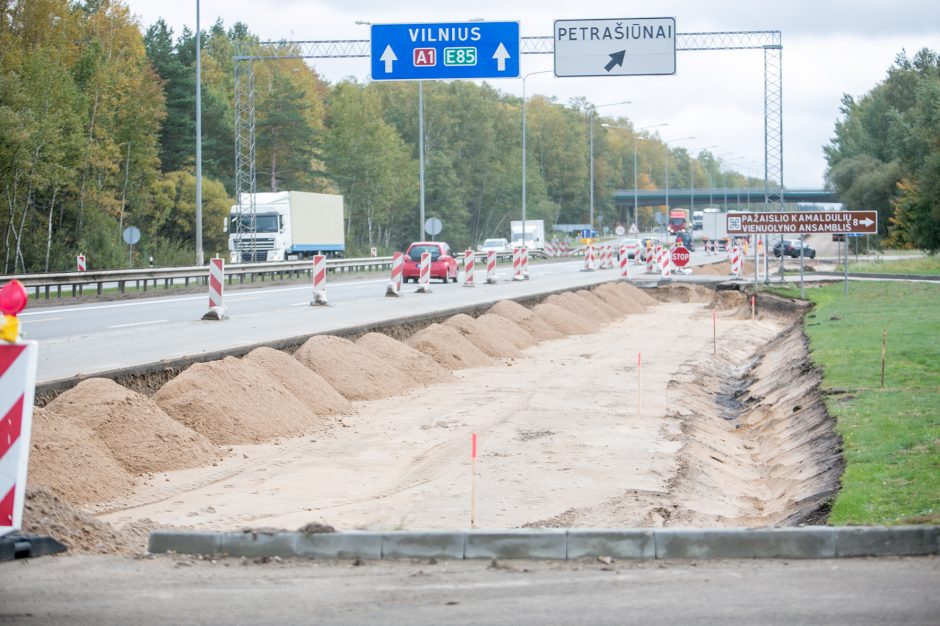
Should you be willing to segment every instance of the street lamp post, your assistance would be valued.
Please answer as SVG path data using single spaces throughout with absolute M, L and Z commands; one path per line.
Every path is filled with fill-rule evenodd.
M 590 155 L 590 227 L 593 232 L 594 226 L 594 197 L 595 193 L 594 174 L 594 137 L 593 128 L 595 115 L 598 108 L 627 104 L 631 104 L 631 101 L 622 101 L 618 102 L 594 106 L 591 110 L 590 121 L 590 145 L 589 147 Z
M 607 124 L 601 124 L 605 128 L 632 131 L 634 133 L 633 142 L 633 177 L 634 203 L 633 224 L 638 226 L 638 174 L 637 170 L 638 164 L 638 155 L 637 151 L 639 138 L 637 134 L 642 131 L 654 128 L 668 126 L 668 123 L 659 123 L 638 128 L 632 128 Z
M 526 247 L 525 227 L 526 217 L 526 86 L 526 81 L 529 76 L 540 74 L 552 73 L 555 70 L 542 70 L 544 71 L 531 72 L 523 76 L 522 81 L 522 230 L 521 234 L 522 242 L 522 246 Z

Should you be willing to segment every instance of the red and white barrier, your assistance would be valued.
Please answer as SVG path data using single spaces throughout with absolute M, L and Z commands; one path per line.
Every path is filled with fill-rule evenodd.
M 621 277 L 628 277 L 628 272 L 629 268 L 628 263 L 628 251 L 626 246 L 620 246 L 620 261 Z
M 326 288 L 326 257 L 323 255 L 315 255 L 313 262 L 313 300 L 310 305 L 327 305 Z
M 646 273 L 649 274 L 654 273 L 654 262 L 655 254 L 653 248 L 646 248 L 644 252 L 645 256 L 646 264 Z
M 733 246 L 731 250 L 731 270 L 732 274 L 736 277 L 740 277 L 741 273 L 741 249 L 737 246 Z
M 430 277 L 431 255 L 429 252 L 422 252 L 419 265 L 418 287 L 416 290 L 417 293 L 430 293 Z
M 486 279 L 486 284 L 497 284 L 496 271 L 497 256 L 495 251 L 491 250 L 487 252 Z
M 76 256 L 77 270 L 78 272 L 82 272 L 86 271 L 86 258 L 82 253 Z
M 513 280 L 516 281 L 524 280 L 522 272 L 522 249 L 518 247 L 513 249 L 513 255 L 512 259 L 513 265 Z
M 521 249 L 521 255 L 522 273 L 523 279 L 527 280 L 529 279 L 528 266 L 528 250 L 526 246 Z
M 209 274 L 208 278 L 209 290 L 209 311 L 203 315 L 202 320 L 224 320 L 227 316 L 227 312 L 223 304 L 224 280 L 224 260 L 220 258 L 213 258 L 209 260 Z
M 474 252 L 469 249 L 465 251 L 464 262 L 464 276 L 463 287 L 474 287 Z
M 391 272 L 391 280 L 387 287 L 386 294 L 387 297 L 396 297 L 400 296 L 402 282 L 402 278 L 404 255 L 400 252 L 395 252 L 393 256 Z
M 584 257 L 585 261 L 583 271 L 595 271 L 595 249 L 593 244 L 589 244 L 585 249 Z
M 570 250 L 569 246 L 567 242 L 563 242 L 562 245 L 562 253 L 564 257 L 570 256 Z
M 15 279 L 5 285 L 0 292 L 0 311 L 3 315 L 0 330 L 0 423 L 0 537 L 21 528 L 27 482 L 28 460 L 37 365 L 38 342 L 32 341 L 21 341 L 19 331 L 19 321 L 16 316 L 25 308 L 28 299 L 24 286 Z
M 660 262 L 661 274 L 661 278 L 671 278 L 671 252 L 669 247 L 661 248 Z

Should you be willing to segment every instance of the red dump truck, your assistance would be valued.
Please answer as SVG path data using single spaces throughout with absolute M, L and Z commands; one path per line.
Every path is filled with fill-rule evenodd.
M 674 234 L 685 231 L 692 232 L 692 227 L 690 213 L 689 209 L 671 209 L 669 213 L 668 228 L 670 233 Z

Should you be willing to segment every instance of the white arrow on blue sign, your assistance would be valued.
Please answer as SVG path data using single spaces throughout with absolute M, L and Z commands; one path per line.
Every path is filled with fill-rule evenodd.
M 371 28 L 371 72 L 373 80 L 410 80 L 516 78 L 520 76 L 520 38 L 518 22 L 469 22 L 462 23 L 400 24 L 373 24 Z

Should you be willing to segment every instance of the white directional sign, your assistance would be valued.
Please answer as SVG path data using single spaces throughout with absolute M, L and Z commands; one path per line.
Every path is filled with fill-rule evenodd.
M 645 75 L 670 75 L 676 73 L 676 35 L 675 18 L 626 18 L 622 19 L 582 20 L 557 20 L 554 25 L 554 49 L 555 75 L 559 77 Z

